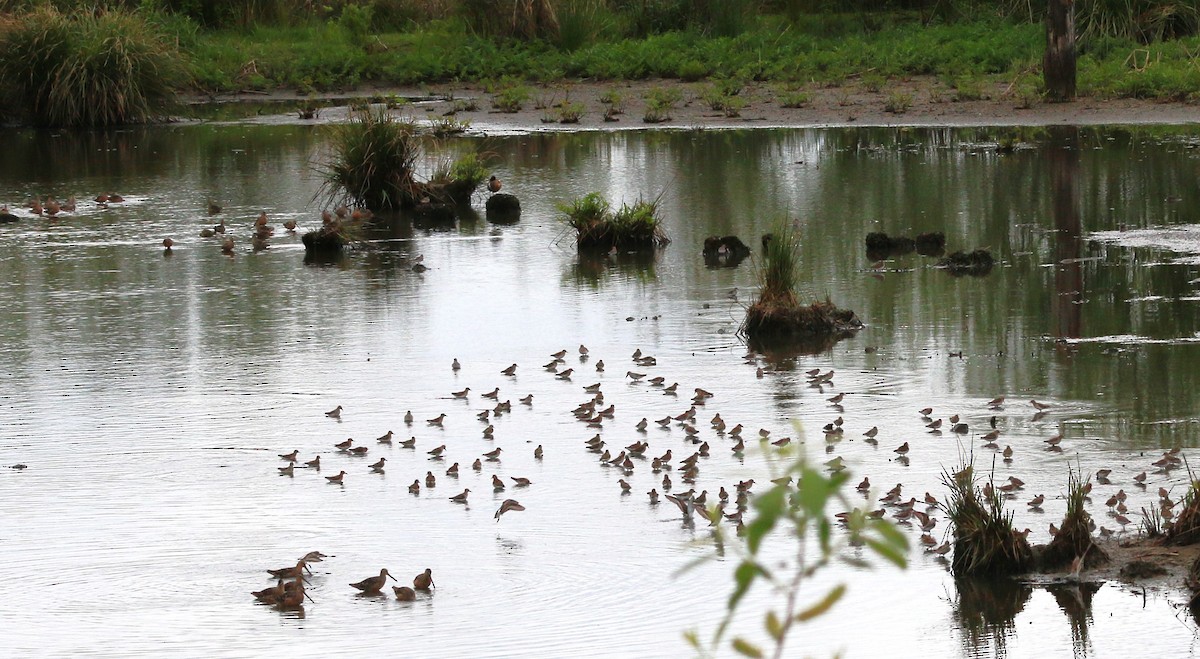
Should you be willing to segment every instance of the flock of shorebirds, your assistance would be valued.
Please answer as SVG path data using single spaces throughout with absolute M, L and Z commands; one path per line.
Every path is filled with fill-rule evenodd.
M 331 556 L 313 550 L 301 557 L 294 566 L 266 570 L 277 582 L 275 586 L 250 593 L 258 602 L 273 605 L 286 610 L 301 609 L 306 599 L 312 601 L 305 588 L 305 572 L 311 574 L 309 564 L 322 562 Z M 434 586 L 431 569 L 427 568 L 413 579 L 413 586 L 392 586 L 397 601 L 416 601 L 418 592 L 431 593 Z M 364 596 L 380 596 L 388 578 L 397 581 L 385 567 L 379 574 L 348 585 Z
M 684 392 L 691 393 L 688 406 L 657 419 L 645 417 L 617 431 L 637 438 L 625 446 L 609 446 L 602 434 L 617 421 L 616 404 L 606 400 L 601 381 L 581 385 L 581 399 L 570 413 L 591 437 L 582 442 L 582 448 L 595 454 L 600 465 L 615 474 L 620 496 L 633 493 L 633 474 L 651 472 L 651 486 L 645 495 L 652 506 L 664 499 L 675 507 L 687 526 L 699 517 L 711 526 L 729 522 L 740 532 L 744 529 L 743 516 L 753 495 L 753 478 L 697 490 L 702 465 L 719 450 L 741 459 L 749 444 L 758 444 L 764 451 L 793 445 L 792 437 L 778 437 L 767 429 L 749 430 L 742 424 L 725 421 L 720 412 L 706 413 L 716 395 L 701 388 L 681 389 L 680 384 L 649 373 L 658 360 L 637 350 L 631 356 L 632 365 L 619 380 L 627 386 L 660 393 L 673 402 Z M 899 483 L 867 506 L 866 514 L 879 518 L 889 515 L 897 524 L 920 529 L 920 544 L 933 555 L 945 555 L 953 548 L 948 540 L 939 541 L 932 533 L 946 513 L 943 504 L 927 490 L 922 497 L 904 496 L 904 485 Z M 987 433 L 973 432 L 966 419 L 958 414 L 940 417 L 930 407 L 915 411 L 924 428 L 901 431 L 933 438 L 948 432 L 964 441 L 970 435 L 1010 467 L 1017 452 L 1011 444 L 1003 444 L 1002 411 L 1007 400 L 1002 395 L 986 403 L 986 412 L 973 413 L 972 418 L 986 419 Z M 500 386 L 480 394 L 468 386 L 444 396 L 449 401 L 484 402 L 484 407 L 472 411 L 484 440 L 495 441 L 495 419 L 513 412 L 513 401 L 500 397 Z M 339 459 L 365 458 L 375 446 L 424 451 L 429 461 L 445 465 L 454 450 L 443 444 L 418 449 L 416 435 L 401 441 L 390 429 L 369 446 L 347 439 L 332 445 Z M 591 371 L 600 378 L 607 367 L 602 359 L 591 365 L 588 347 L 579 345 L 577 366 L 566 366 L 567 350 L 556 351 L 540 369 L 568 385 Z M 841 391 L 823 400 L 830 413 L 838 415 L 822 427 L 827 455 L 836 453 L 846 434 L 845 405 L 853 401 L 854 392 Z M 1178 449 L 1169 451 L 1138 474 L 1130 474 L 1128 487 L 1146 489 L 1151 474 L 1166 474 L 1183 465 Z M 287 463 L 277 469 L 281 476 L 294 477 L 299 470 L 319 472 L 323 465 L 321 454 L 305 462 L 297 449 L 278 456 Z M 1108 514 L 1123 532 L 1131 523 L 1124 487 L 1107 498 Z M 1008 501 L 1021 496 L 1025 483 L 1013 474 L 1003 481 L 984 484 L 985 495 L 997 491 Z M 811 369 L 805 373 L 809 385 L 824 396 L 836 387 L 834 370 Z M 464 458 L 481 479 L 485 465 L 498 465 L 505 448 L 499 447 Z M 494 494 L 532 486 L 530 479 L 511 475 L 508 482 L 493 472 L 490 480 Z M 908 466 L 912 448 L 923 443 L 911 438 L 893 449 L 892 463 Z M 1098 469 L 1085 486 L 1089 494 L 1093 486 L 1120 485 L 1111 469 Z M 1170 520 L 1179 501 L 1173 501 L 1167 488 L 1160 488 L 1158 509 L 1164 521 Z M 674 437 L 682 431 L 682 447 L 676 444 L 657 455 L 650 453 L 652 437 Z M 439 476 L 427 469 L 423 479 L 417 476 L 407 490 L 414 495 L 435 486 Z M 505 513 L 526 510 L 517 499 L 505 499 L 493 515 L 497 523 Z M 1063 435 L 1057 434 L 1044 440 L 1037 450 L 1063 453 Z M 861 443 L 877 449 L 881 438 L 879 427 L 871 427 L 860 434 Z M 323 477 L 327 483 L 342 486 L 356 477 L 340 466 L 337 474 Z M 1029 400 L 1035 422 L 1050 413 L 1051 404 Z M 443 428 L 450 416 L 444 412 L 422 421 L 430 429 Z M 1028 511 L 1041 512 L 1047 496 L 1039 493 L 1026 501 Z M 868 476 L 857 485 L 858 491 L 871 502 L 876 494 Z M 849 467 L 840 454 L 823 463 L 831 473 Z M 366 473 L 384 474 L 388 459 L 383 457 L 365 466 Z M 760 379 L 768 373 L 753 353 L 745 357 Z M 465 488 L 457 495 L 446 497 L 451 504 L 467 504 L 472 490 Z M 382 587 L 387 572 L 355 586 Z M 519 367 L 516 363 L 498 371 L 501 376 L 514 378 Z M 459 478 L 459 461 L 445 469 L 445 478 Z M 339 404 L 324 416 L 341 421 L 343 409 Z M 532 392 L 516 401 L 524 408 L 533 408 Z M 406 428 L 417 422 L 410 410 L 402 417 Z M 535 460 L 543 460 L 544 448 L 539 444 L 532 451 Z M 1103 538 L 1118 533 L 1102 525 L 1097 529 Z M 790 477 L 772 481 L 793 488 Z M 457 373 L 463 367 L 456 358 L 450 368 Z M 410 595 L 396 591 L 401 600 Z
M 52 197 L 36 197 L 27 201 L 26 207 L 31 214 L 40 217 L 56 218 L 62 215 L 76 212 L 78 205 L 75 195 L 61 202 Z M 343 205 L 331 211 L 322 211 L 322 228 L 335 228 L 345 221 L 369 220 L 374 215 L 365 208 L 350 208 Z M 270 224 L 265 210 L 252 222 L 251 245 L 255 252 L 269 249 L 269 239 L 275 234 L 275 227 Z M 234 239 L 226 234 L 228 228 L 222 218 L 218 223 L 199 232 L 201 238 L 220 238 L 222 253 L 232 256 L 236 247 Z M 121 204 L 127 200 L 117 193 L 102 193 L 93 199 L 98 208 L 108 208 L 110 204 Z M 10 212 L 8 205 L 1 205 L 0 210 L 0 222 L 20 219 Z M 209 199 L 206 210 L 210 216 L 218 215 L 225 209 L 216 202 Z M 289 218 L 281 224 L 289 234 L 295 234 L 298 224 Z M 166 237 L 161 243 L 166 254 L 170 254 L 175 244 L 174 238 Z

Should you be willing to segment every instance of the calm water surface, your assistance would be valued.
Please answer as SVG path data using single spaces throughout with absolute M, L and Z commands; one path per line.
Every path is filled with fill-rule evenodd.
M 685 526 L 668 502 L 652 508 L 644 492 L 661 484 L 644 463 L 629 477 L 634 494 L 621 496 L 616 469 L 599 466 L 582 442 L 596 433 L 570 416 L 586 385 L 600 381 L 617 417 L 600 432 L 612 449 L 646 438 L 652 454 L 691 452 L 679 428 L 636 433 L 634 423 L 687 410 L 689 400 L 623 379 L 636 347 L 659 360 L 644 372 L 717 393 L 697 417 L 712 450 L 695 488 L 709 490 L 768 474 L 761 450 L 735 460 L 706 422 L 717 411 L 730 423 L 792 436 L 798 419 L 813 458 L 838 456 L 883 489 L 902 481 L 905 496 L 944 495 L 938 474 L 970 451 L 989 468 L 987 399 L 1008 395 L 997 424 L 1017 455 L 1011 467 L 996 461 L 996 479 L 1018 474 L 1027 484 L 1012 506 L 1037 543 L 1061 517 L 1068 467 L 1113 469 L 1112 486 L 1096 486 L 1097 503 L 1124 487 L 1136 511 L 1163 485 L 1178 499 L 1187 476 L 1154 474 L 1143 491 L 1130 480 L 1169 447 L 1196 447 L 1200 375 L 1197 209 L 1200 135 L 1193 128 L 1032 132 L 1013 154 L 996 154 L 997 131 L 868 129 L 544 134 L 461 140 L 451 150 L 481 146 L 497 153 L 496 172 L 523 203 L 521 223 L 500 227 L 471 216 L 452 226 L 422 226 L 398 217 L 374 234 L 376 249 L 308 266 L 298 237 L 279 234 L 264 253 L 249 252 L 250 225 L 259 212 L 312 229 L 319 221 L 317 162 L 326 140 L 323 129 L 299 126 L 187 125 L 99 135 L 5 132 L 0 195 L 14 209 L 32 195 L 89 198 L 112 189 L 129 200 L 106 209 L 85 201 L 72 216 L 0 225 L 0 465 L 28 464 L 28 470 L 0 469 L 0 540 L 7 576 L 0 590 L 0 641 L 5 654 L 250 656 L 380 652 L 434 656 L 681 656 L 684 629 L 714 630 L 732 582 L 731 558 L 677 572 L 708 550 L 704 525 Z M 810 590 L 846 581 L 850 594 L 832 613 L 793 633 L 793 656 L 1121 656 L 1135 647 L 1148 656 L 1184 656 L 1197 651 L 1196 626 L 1181 605 L 1185 595 L 1100 583 L 1063 592 L 1028 585 L 956 587 L 945 563 L 914 547 L 919 531 L 905 528 L 914 543 L 909 570 L 831 568 Z M 753 245 L 783 216 L 799 219 L 803 294 L 853 308 L 868 325 L 858 336 L 816 354 L 770 353 L 747 365 L 736 331 L 755 284 L 752 260 L 733 268 L 706 268 L 698 251 L 705 235 L 734 233 Z M 579 259 L 555 219 L 555 203 L 594 190 L 620 201 L 661 195 L 671 245 L 652 258 Z M 990 248 L 1000 263 L 987 277 L 953 277 L 914 254 L 874 264 L 861 247 L 866 232 L 945 231 L 948 249 Z M 271 584 L 263 569 L 286 566 L 313 548 L 335 555 L 316 567 L 304 616 L 255 605 L 248 593 Z M 414 603 L 354 596 L 347 585 L 384 567 L 405 581 L 430 566 L 437 592 Z M 203 209 L 217 199 L 239 252 L 228 258 L 198 231 L 215 223 Z M 973 428 L 967 437 L 929 435 L 916 410 L 929 405 L 938 419 L 957 413 Z M 734 630 L 761 639 L 760 613 L 778 597 L 761 587 L 752 593 Z M 487 441 L 475 413 L 493 404 L 477 395 L 495 388 L 514 405 Z M 277 455 L 295 450 L 306 460 L 320 453 L 324 469 L 281 478 Z M 576 376 L 564 383 L 540 368 L 564 347 Z M 492 493 L 491 475 L 530 477 L 530 488 Z M 841 413 L 846 439 L 827 448 L 819 429 Z M 418 439 L 415 451 L 375 443 L 386 430 Z M 835 386 L 813 389 L 802 372 L 836 368 Z M 367 458 L 351 458 L 331 446 L 349 437 L 371 448 Z M 511 496 L 528 508 L 493 522 L 498 502 Z M 410 496 L 406 487 L 430 470 L 438 486 Z M 476 474 L 469 463 L 495 446 L 505 451 Z M 1042 439 L 1063 433 L 1063 453 L 1046 452 Z M 894 462 L 894 446 L 912 444 L 909 465 Z M 1023 501 L 1045 493 L 1044 512 L 1029 512 Z M 881 428 L 877 449 L 861 441 L 863 430 Z M 415 275 L 406 262 L 419 254 L 430 270 Z M 425 452 L 443 443 L 448 457 L 431 462 Z M 366 468 L 380 456 L 389 459 L 383 476 Z M 1096 502 L 1097 523 L 1120 529 Z M 469 507 L 446 499 L 470 487 Z M 1030 398 L 1054 405 L 1036 419 Z M 344 487 L 321 478 L 345 469 Z M 158 243 L 168 235 L 177 243 L 168 257 Z M 423 421 L 445 412 L 444 429 Z M 825 401 L 846 394 L 840 413 Z M 341 422 L 322 414 L 340 403 Z M 465 403 L 449 395 L 469 385 Z

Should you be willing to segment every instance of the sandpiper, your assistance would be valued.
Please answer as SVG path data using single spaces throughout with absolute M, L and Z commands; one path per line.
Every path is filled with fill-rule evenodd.
M 446 418 L 446 414 L 442 413 L 437 417 L 427 420 L 427 424 L 431 426 L 436 426 L 440 427 L 443 426 L 444 419 Z
M 449 500 L 456 503 L 467 503 L 468 496 L 470 491 L 469 489 L 464 489 L 463 493 L 449 497 Z
M 406 586 L 392 586 L 397 600 L 402 601 L 414 601 L 416 598 L 415 590 Z
M 294 451 L 288 454 L 279 454 L 280 458 L 289 462 L 296 462 L 298 455 L 298 450 L 294 450 Z
M 377 442 L 382 443 L 391 444 L 393 435 L 393 431 L 389 430 L 386 434 L 377 438 Z
M 524 511 L 525 507 L 517 501 L 513 499 L 506 499 L 497 511 L 494 516 L 497 522 L 504 513 L 511 511 Z
M 340 404 L 335 408 L 325 413 L 326 416 L 331 418 L 340 419 L 341 413 L 343 408 Z
M 383 568 L 379 575 L 365 579 L 359 582 L 350 584 L 353 587 L 365 593 L 375 593 L 380 591 L 385 584 L 387 578 L 391 578 L 395 580 L 388 572 L 387 568 Z
M 432 488 L 436 486 L 436 479 L 431 471 L 427 471 L 425 482 L 427 488 Z
M 517 364 L 514 363 L 508 367 L 501 370 L 501 374 L 507 376 L 511 376 L 515 375 L 517 368 Z
M 335 476 L 330 476 L 326 478 L 329 483 L 339 484 L 343 484 L 343 479 L 346 474 L 346 471 L 341 471 Z

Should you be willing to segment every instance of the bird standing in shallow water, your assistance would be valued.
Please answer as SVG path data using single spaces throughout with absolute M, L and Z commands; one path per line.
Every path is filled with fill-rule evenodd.
M 385 584 L 387 578 L 391 578 L 395 580 L 388 572 L 387 568 L 383 568 L 379 575 L 365 579 L 359 582 L 350 584 L 353 587 L 365 593 L 375 593 L 380 591 Z
M 417 598 L 414 590 L 406 586 L 392 586 L 397 600 L 402 601 L 413 601 Z
M 413 581 L 414 589 L 421 591 L 429 591 L 434 584 L 432 578 L 432 572 L 430 568 L 426 568 L 424 572 L 416 576 Z
M 495 175 L 491 175 L 488 181 L 487 187 L 490 192 L 494 194 L 500 191 L 502 187 L 502 182 Z
M 335 408 L 325 413 L 326 416 L 331 418 L 340 419 L 341 413 L 343 408 L 340 404 Z

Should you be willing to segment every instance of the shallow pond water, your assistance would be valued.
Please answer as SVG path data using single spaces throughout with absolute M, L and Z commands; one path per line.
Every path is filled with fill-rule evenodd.
M 1196 447 L 1200 314 L 1194 232 L 1199 134 L 1193 129 L 1028 130 L 1013 153 L 996 152 L 1003 129 L 692 131 L 518 135 L 451 142 L 449 151 L 480 146 L 497 154 L 496 172 L 524 205 L 521 222 L 501 227 L 472 216 L 446 227 L 393 218 L 373 234 L 374 247 L 326 264 L 306 264 L 299 238 L 279 232 L 266 252 L 249 251 L 250 226 L 260 211 L 307 229 L 318 226 L 323 127 L 199 124 L 90 135 L 6 131 L 0 195 L 22 219 L 0 229 L 0 465 L 29 465 L 0 471 L 0 545 L 7 558 L 0 643 L 20 655 L 321 655 L 368 651 L 436 656 L 681 656 L 685 629 L 714 630 L 733 582 L 728 557 L 681 574 L 679 568 L 710 551 L 704 524 L 685 525 L 670 504 L 649 505 L 644 492 L 662 483 L 643 463 L 630 476 L 600 465 L 582 442 L 598 432 L 615 450 L 645 437 L 653 454 L 691 452 L 678 426 L 638 433 L 633 424 L 686 410 L 690 400 L 623 377 L 632 368 L 717 394 L 699 412 L 701 434 L 714 446 L 694 487 L 710 491 L 768 473 L 757 446 L 736 459 L 705 422 L 712 416 L 802 439 L 815 460 L 838 456 L 882 490 L 902 481 L 906 496 L 945 495 L 939 476 L 966 452 L 991 469 L 994 452 L 980 447 L 991 416 L 1017 454 L 1011 467 L 994 460 L 997 480 L 1018 474 L 1027 486 L 1010 504 L 1037 543 L 1062 516 L 1068 468 L 1114 470 L 1092 495 L 1097 523 L 1119 531 L 1101 502 L 1122 487 L 1136 511 L 1165 486 L 1178 499 L 1188 482 L 1181 470 L 1156 475 L 1150 465 L 1164 449 Z M 811 592 L 845 581 L 850 593 L 830 614 L 796 630 L 788 654 L 871 656 L 1114 656 L 1135 646 L 1151 656 L 1181 656 L 1196 651 L 1196 625 L 1180 605 L 1183 594 L 1102 583 L 1062 592 L 1024 585 L 956 585 L 945 563 L 915 546 L 920 531 L 904 527 L 914 544 L 909 570 L 831 568 L 814 579 Z M 737 234 L 752 246 L 783 217 L 795 218 L 801 235 L 802 294 L 853 308 L 868 326 L 856 336 L 812 355 L 772 350 L 748 363 L 736 331 L 756 284 L 752 259 L 735 268 L 706 267 L 699 253 L 704 236 Z M 591 190 L 624 201 L 660 196 L 671 244 L 651 258 L 580 259 L 556 220 L 555 204 Z M 862 247 L 869 231 L 906 235 L 943 230 L 948 250 L 989 248 L 999 261 L 986 277 L 953 277 L 915 253 L 875 262 Z M 315 548 L 333 556 L 316 566 L 304 616 L 255 605 L 248 593 L 272 584 L 266 573 Z M 384 567 L 404 582 L 428 566 L 436 592 L 413 603 L 355 596 L 347 585 Z M 569 412 L 597 381 L 618 413 L 600 431 L 582 426 Z M 51 220 L 19 210 L 31 195 L 78 196 L 77 212 Z M 760 639 L 759 614 L 779 597 L 760 587 L 752 592 L 734 630 Z M 495 439 L 484 439 L 476 413 L 495 404 L 479 396 L 497 387 L 515 409 L 493 420 Z M 928 405 L 938 419 L 960 414 L 971 433 L 930 435 L 917 411 Z M 279 453 L 322 456 L 322 471 L 278 476 Z M 197 233 L 221 218 L 239 246 L 232 258 Z M 541 368 L 561 348 L 576 374 L 564 382 Z M 493 493 L 491 475 L 529 477 L 532 486 Z M 839 415 L 845 418 L 845 439 L 828 446 L 819 429 Z M 418 440 L 414 451 L 375 442 L 387 430 Z M 333 444 L 350 437 L 371 450 L 363 459 L 338 453 Z M 836 369 L 833 386 L 810 387 L 803 371 Z M 492 518 L 505 498 L 518 498 L 528 510 Z M 475 473 L 469 463 L 497 446 L 504 454 Z M 105 207 L 86 200 L 105 190 L 128 199 Z M 629 359 L 635 348 L 658 359 L 644 370 Z M 1024 500 L 1045 493 L 1044 511 L 1027 511 Z M 1047 451 L 1043 439 L 1062 433 L 1062 452 Z M 871 425 L 881 429 L 877 448 L 861 441 Z M 891 450 L 904 441 L 913 447 L 904 465 Z M 429 270 L 418 275 L 407 265 L 420 254 Z M 384 475 L 367 469 L 379 456 L 388 458 Z M 225 206 L 215 218 L 204 210 L 210 198 Z M 443 443 L 446 458 L 431 461 L 426 452 Z M 467 507 L 446 499 L 471 488 Z M 345 409 L 339 422 L 322 414 L 337 404 Z M 985 404 L 1001 394 L 1009 398 L 999 412 Z M 1132 484 L 1140 471 L 1152 472 L 1145 489 Z M 344 468 L 344 486 L 324 481 Z M 1031 398 L 1053 406 L 1036 416 Z M 442 429 L 424 423 L 445 412 Z M 826 400 L 844 392 L 840 411 Z

